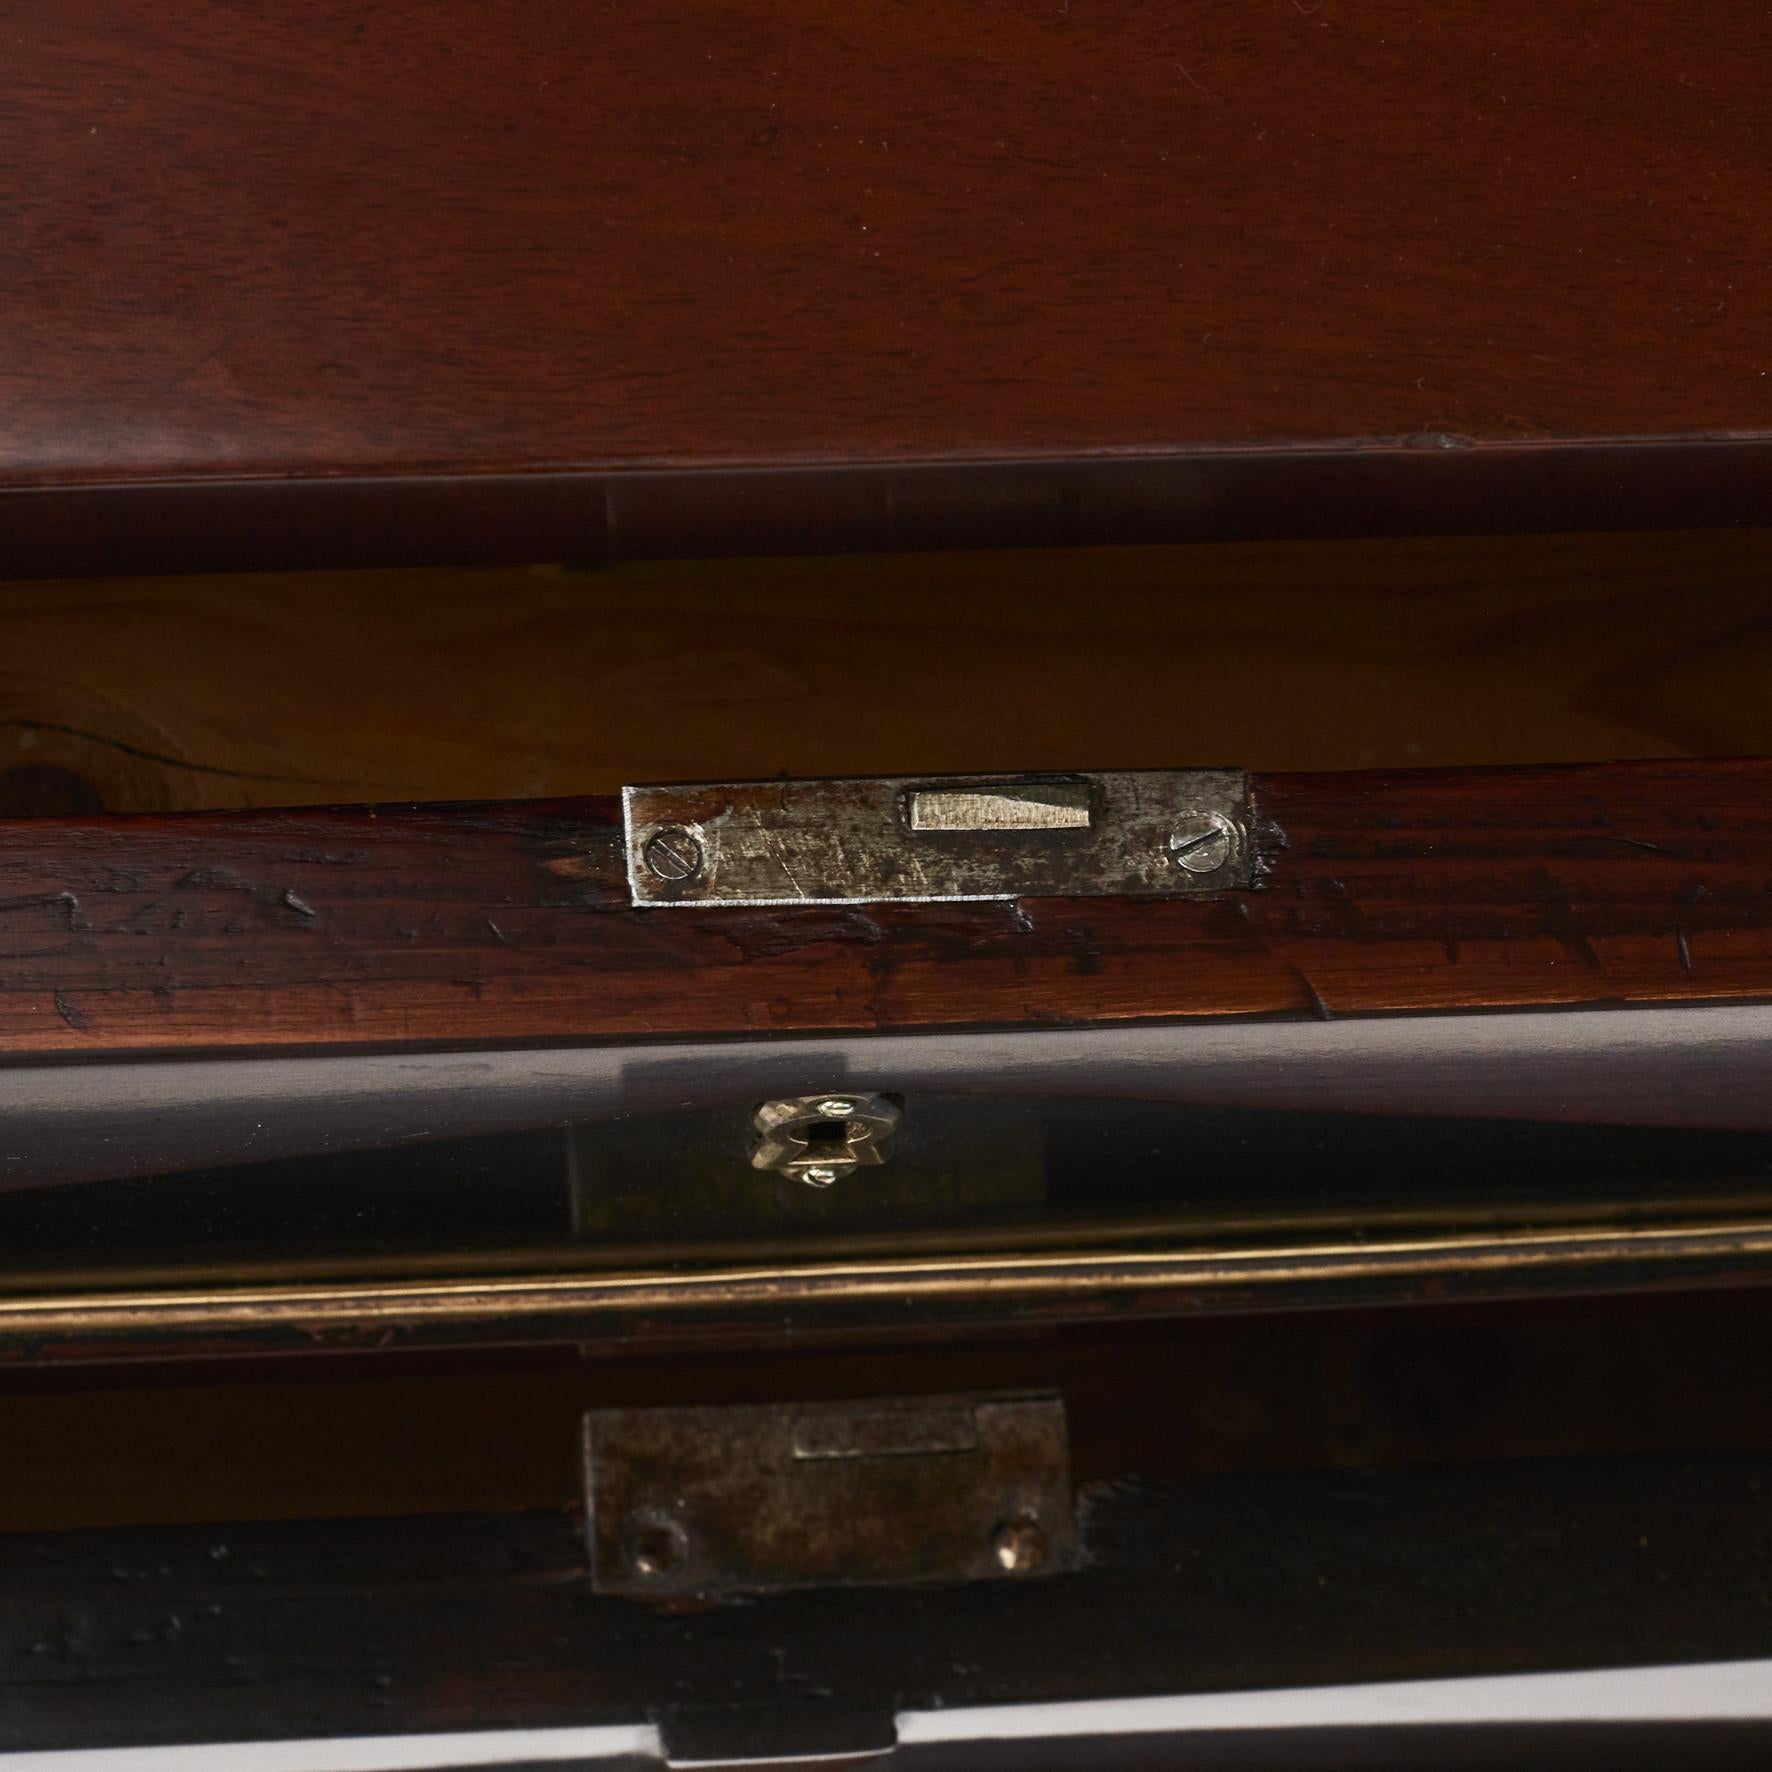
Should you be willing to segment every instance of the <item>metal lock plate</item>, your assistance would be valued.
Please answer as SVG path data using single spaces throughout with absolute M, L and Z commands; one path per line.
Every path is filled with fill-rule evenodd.
M 1078 1549 L 1063 1403 L 1056 1397 L 1009 1394 L 786 1405 L 594 1411 L 585 1420 L 585 1462 L 593 1588 L 600 1593 L 650 1598 L 837 1585 L 1026 1578 L 1074 1567 Z
M 626 856 L 632 902 L 637 906 L 854 904 L 1126 895 L 1171 897 L 1249 887 L 1254 875 L 1246 778 L 1239 770 L 1129 771 L 1011 777 L 903 777 L 630 787 L 623 792 Z

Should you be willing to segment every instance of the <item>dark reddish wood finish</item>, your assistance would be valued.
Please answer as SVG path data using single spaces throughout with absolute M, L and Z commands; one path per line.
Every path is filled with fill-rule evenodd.
M 602 8 L 445 0 L 413 12 L 342 0 L 301 6 L 221 0 L 38 0 L 6 10 L 0 168 L 0 571 L 283 558 L 411 558 L 722 547 L 758 529 L 772 548 L 1041 534 L 1073 538 L 1545 522 L 1732 521 L 1772 514 L 1763 270 L 1772 246 L 1772 113 L 1763 94 L 1772 20 L 1754 0 L 1616 7 L 1521 0 L 1425 11 L 1411 0 L 1200 0 L 1186 8 L 933 0 L 914 14 L 816 0 Z
M 1260 890 L 1208 900 L 1072 900 L 792 909 L 628 909 L 615 805 L 607 800 L 17 821 L 0 826 L 0 1050 L 14 1054 L 511 1043 L 947 1026 L 1072 1024 L 1203 1016 L 1313 1016 L 1505 1006 L 1772 998 L 1772 761 L 1687 762 L 1253 779 L 1265 873 Z

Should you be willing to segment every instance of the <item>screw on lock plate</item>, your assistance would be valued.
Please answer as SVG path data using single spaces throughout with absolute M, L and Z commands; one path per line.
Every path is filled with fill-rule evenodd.
M 661 881 L 682 881 L 691 879 L 701 871 L 705 858 L 702 843 L 693 832 L 681 826 L 667 826 L 650 834 L 642 849 L 642 861 L 648 872 Z

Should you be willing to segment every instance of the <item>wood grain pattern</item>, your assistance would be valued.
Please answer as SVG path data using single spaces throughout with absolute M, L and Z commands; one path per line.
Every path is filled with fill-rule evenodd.
M 391 572 L 14 584 L 0 598 L 0 812 L 183 810 L 378 800 L 500 799 L 609 793 L 631 781 L 1234 762 L 1259 771 L 1309 771 L 1772 753 L 1772 534 L 1747 532 L 1288 544 L 660 563 L 591 571 Z
M 778 546 L 867 534 L 1039 530 L 1040 536 L 1263 532 L 1282 526 L 1483 527 L 1572 501 L 1584 522 L 1626 523 L 1648 503 L 1674 522 L 1766 516 L 1769 417 L 1762 279 L 1772 226 L 1762 71 L 1772 27 L 1752 0 L 1632 8 L 1519 0 L 1425 15 L 1408 0 L 1200 1 L 1182 18 L 1134 5 L 938 0 L 915 17 L 815 0 L 603 10 L 447 0 L 411 15 L 349 0 L 297 7 L 222 0 L 34 0 L 7 10 L 0 190 L 8 313 L 0 344 L 0 469 L 13 571 L 57 570 L 50 557 L 199 556 L 511 557 L 524 530 L 587 552 L 711 547 L 760 528 Z M 233 505 L 180 490 L 229 485 Z
M 1319 1016 L 1475 1007 L 1719 1000 L 1772 996 L 1772 761 L 1252 777 L 1261 889 L 1212 899 L 640 911 L 627 908 L 616 808 L 600 800 L 11 822 L 0 847 L 0 1049 L 14 1054 L 535 1042 L 1247 1015 Z

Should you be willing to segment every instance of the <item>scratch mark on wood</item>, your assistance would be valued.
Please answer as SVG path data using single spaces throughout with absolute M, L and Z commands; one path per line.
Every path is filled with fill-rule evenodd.
M 197 762 L 186 757 L 162 752 L 122 740 L 113 735 L 65 723 L 33 719 L 27 720 L 12 718 L 0 722 L 0 728 L 32 730 L 71 738 L 136 759 L 216 778 L 293 785 L 311 784 L 324 778 L 240 770 Z M 372 781 L 328 781 L 328 785 L 376 791 L 383 785 Z
M 67 930 L 76 931 L 87 927 L 81 912 L 80 900 L 73 891 L 64 890 L 56 893 L 37 894 L 0 901 L 0 914 L 29 909 L 49 908 L 58 912 Z
M 1333 1014 L 1307 973 L 1300 967 L 1294 965 L 1293 969 L 1308 996 L 1314 1015 L 1320 1020 L 1326 1022 L 1334 1019 Z
M 283 892 L 280 902 L 305 922 L 310 923 L 318 921 L 318 914 L 315 909 L 299 896 L 292 886 Z
M 54 1007 L 62 1020 L 71 1029 L 82 1032 L 87 1031 L 90 1025 L 89 1017 L 75 1005 L 66 992 L 57 988 L 52 994 Z
M 192 888 L 237 891 L 249 893 L 255 890 L 250 883 L 232 870 L 222 867 L 212 866 L 192 870 L 177 878 L 173 883 L 175 889 Z
M 860 906 L 819 907 L 810 905 L 783 915 L 769 909 L 723 915 L 717 924 L 710 919 L 707 932 L 734 946 L 746 959 L 778 957 L 812 945 L 861 943 L 871 950 L 886 940 L 887 928 Z
M 1664 845 L 1641 839 L 1607 833 L 1587 833 L 1583 840 L 1591 842 L 1604 842 L 1617 843 L 1662 855 L 1675 856 L 1678 852 Z

